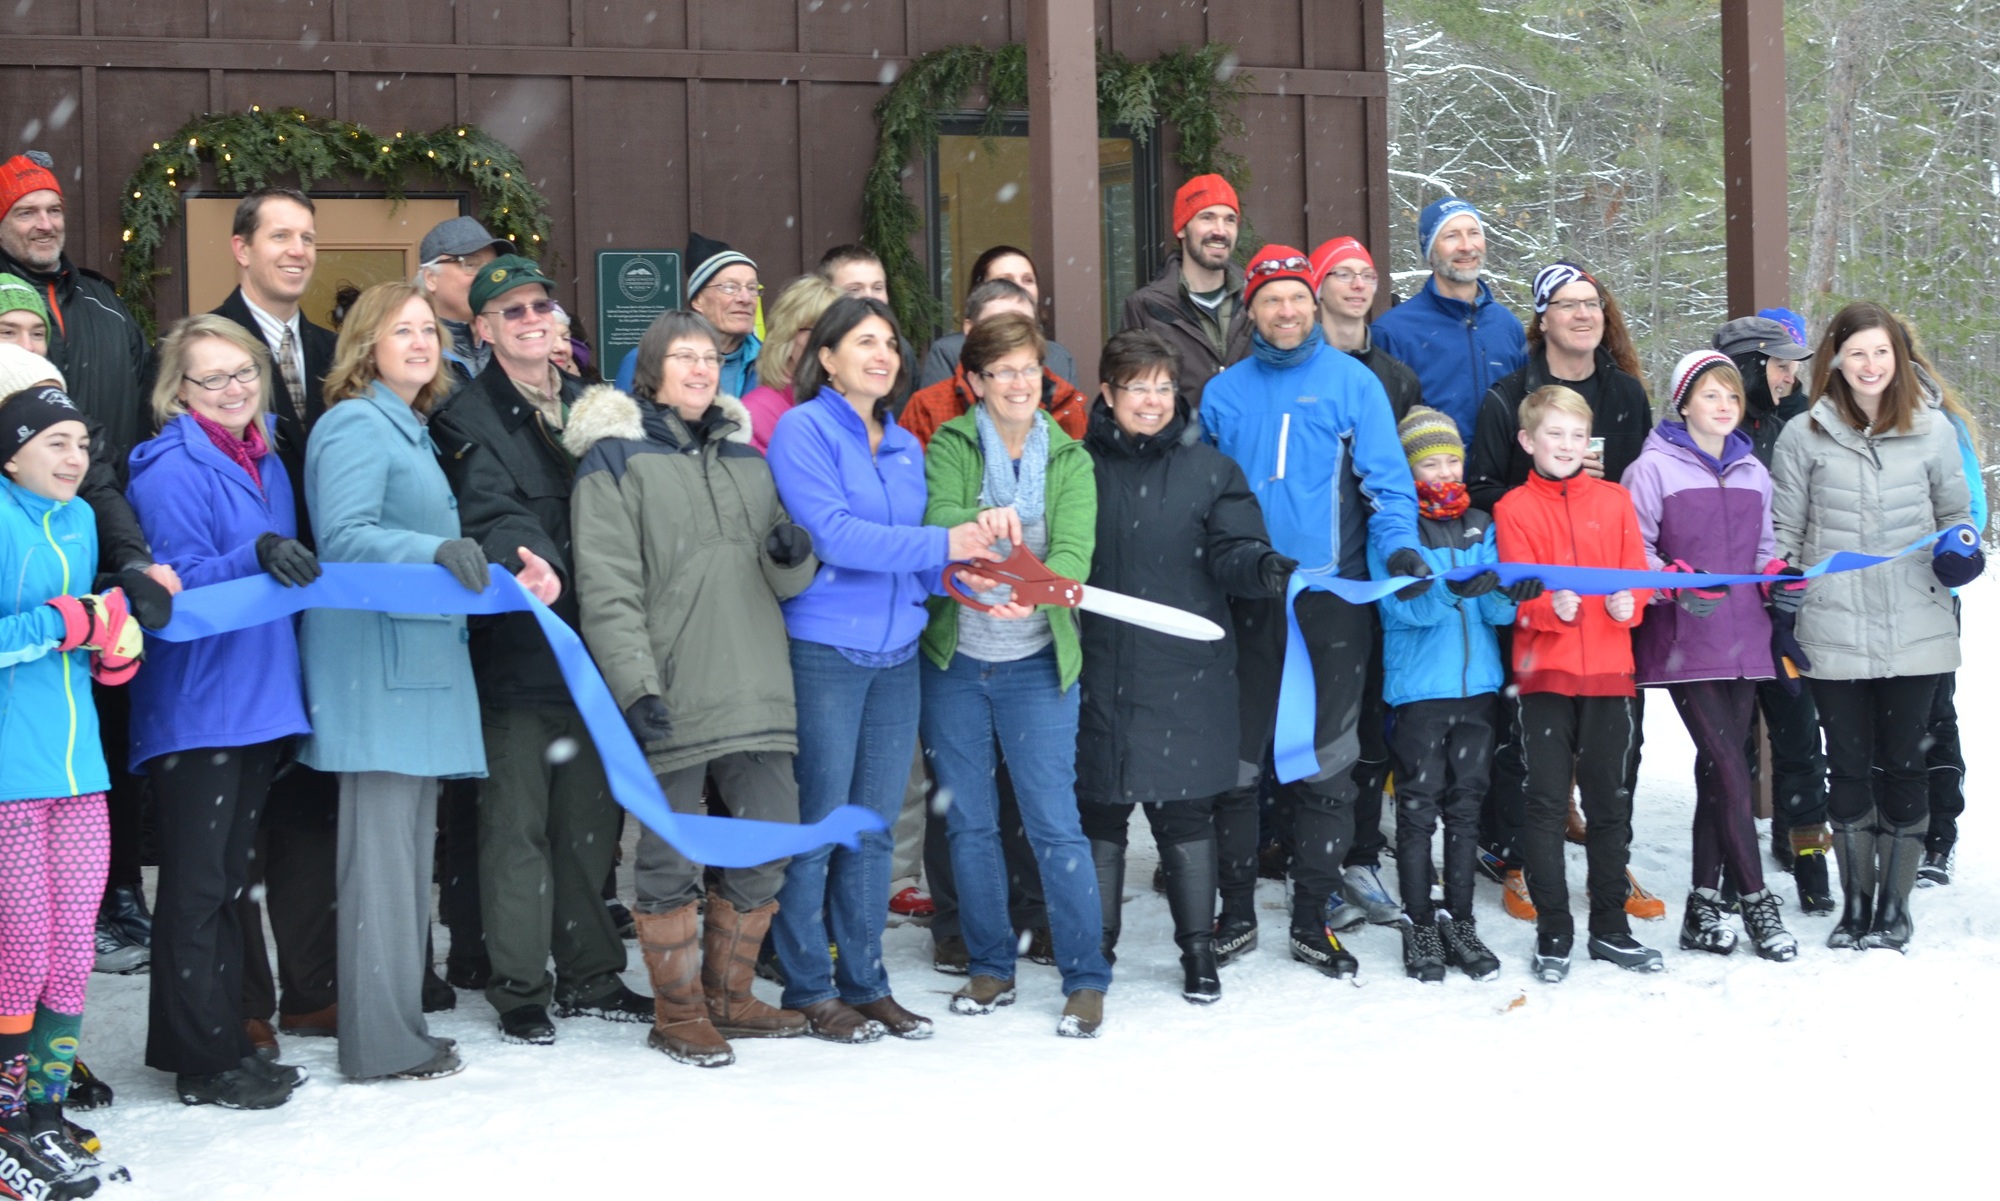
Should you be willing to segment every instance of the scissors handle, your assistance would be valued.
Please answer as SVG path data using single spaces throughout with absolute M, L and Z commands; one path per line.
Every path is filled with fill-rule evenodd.
M 964 606 L 989 613 L 993 606 L 981 602 L 959 585 L 959 573 L 969 571 L 1011 586 L 1013 602 L 1033 606 L 1049 604 L 1072 608 L 1079 604 L 1083 595 L 1082 584 L 1051 572 L 1025 545 L 1015 545 L 1008 557 L 998 562 L 976 561 L 952 561 L 944 567 L 943 586 L 947 594 Z

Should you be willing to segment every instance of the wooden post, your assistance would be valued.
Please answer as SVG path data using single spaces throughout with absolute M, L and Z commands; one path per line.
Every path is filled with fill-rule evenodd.
M 1028 74 L 1031 202 L 1033 206 L 1033 235 L 1043 306 L 1053 318 L 1054 337 L 1075 353 L 1079 378 L 1071 381 L 1090 395 L 1096 391 L 1095 367 L 1103 340 L 1098 127 L 1095 62 L 1096 6 L 1093 0 L 1028 0 Z
M 1729 316 L 1754 315 L 1760 307 L 1785 306 L 1790 301 L 1784 21 L 1783 0 L 1721 0 L 1721 34 L 1723 76 L 1727 289 Z

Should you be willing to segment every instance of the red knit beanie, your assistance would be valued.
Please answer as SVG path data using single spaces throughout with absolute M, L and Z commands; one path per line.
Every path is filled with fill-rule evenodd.
M 7 213 L 24 197 L 36 191 L 53 190 L 60 196 L 61 190 L 59 183 L 48 165 L 24 154 L 12 157 L 0 164 L 0 215 Z
M 1327 274 L 1334 264 L 1350 259 L 1358 258 L 1366 262 L 1371 271 L 1375 266 L 1372 257 L 1366 248 L 1356 239 L 1350 236 L 1342 236 L 1321 244 L 1311 256 L 1312 274 L 1315 293 L 1326 278 Z
M 1188 180 L 1176 193 L 1173 212 L 1173 233 L 1177 238 L 1192 219 L 1204 209 L 1217 205 L 1225 205 L 1240 215 L 1241 209 L 1237 194 L 1232 185 L 1219 174 L 1204 174 Z
M 1291 280 L 1302 283 L 1309 291 L 1313 291 L 1314 278 L 1309 261 L 1301 250 L 1270 242 L 1264 246 L 1246 267 L 1244 301 L 1247 306 L 1264 285 L 1285 280 Z

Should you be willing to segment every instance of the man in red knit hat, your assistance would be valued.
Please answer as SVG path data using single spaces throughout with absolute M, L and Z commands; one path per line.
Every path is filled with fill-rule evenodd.
M 1221 175 L 1209 174 L 1190 178 L 1175 195 L 1172 223 L 1179 246 L 1156 279 L 1126 297 L 1120 329 L 1149 329 L 1162 335 L 1178 350 L 1183 366 L 1179 376 L 1180 400 L 1191 407 L 1198 406 L 1201 391 L 1212 376 L 1249 354 L 1251 325 L 1242 297 L 1244 276 L 1232 261 L 1241 223 L 1240 205 L 1234 188 Z

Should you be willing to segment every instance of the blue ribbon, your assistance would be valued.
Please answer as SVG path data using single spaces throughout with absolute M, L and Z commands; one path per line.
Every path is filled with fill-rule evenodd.
M 1279 780 L 1288 783 L 1320 774 L 1315 742 L 1317 695 L 1312 666 L 1296 616 L 1295 598 L 1307 589 L 1329 592 L 1353 604 L 1371 604 L 1424 579 L 1435 581 L 1464 580 L 1493 570 L 1505 587 L 1529 578 L 1541 579 L 1548 591 L 1568 590 L 1581 595 L 1605 595 L 1625 589 L 1651 588 L 1668 589 L 1707 586 L 1764 585 L 1786 578 L 1763 574 L 1720 574 L 1667 572 L 1503 562 L 1463 565 L 1429 577 L 1392 577 L 1380 580 L 1350 580 L 1327 573 L 1295 572 L 1286 593 L 1287 633 L 1274 743 L 1274 764 Z M 1969 556 L 1978 545 L 1977 533 L 1968 525 L 1957 525 L 1923 537 L 1886 556 L 1840 551 L 1803 571 L 1803 579 L 1868 568 L 1935 546 L 1935 552 Z
M 864 833 L 886 828 L 880 816 L 860 806 L 843 806 L 810 826 L 674 813 L 579 635 L 502 569 L 489 564 L 492 582 L 484 592 L 473 595 L 446 570 L 435 565 L 326 563 L 321 579 L 304 587 L 283 587 L 264 574 L 184 591 L 176 597 L 170 625 L 149 635 L 169 641 L 188 641 L 263 624 L 312 608 L 335 608 L 387 613 L 432 613 L 480 615 L 532 612 L 546 637 L 605 768 L 613 797 L 628 811 L 693 862 L 720 867 L 751 867 L 837 843 L 855 849 Z

